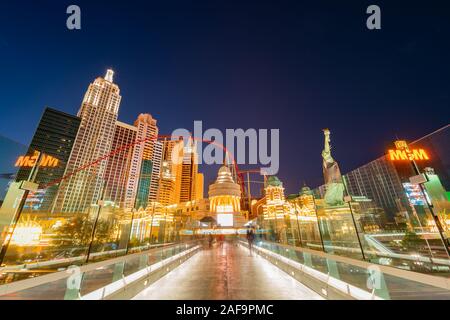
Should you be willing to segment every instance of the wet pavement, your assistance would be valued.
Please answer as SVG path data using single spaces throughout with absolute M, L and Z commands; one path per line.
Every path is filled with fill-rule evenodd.
M 297 281 L 256 254 L 250 255 L 248 249 L 231 243 L 225 242 L 222 246 L 219 244 L 201 251 L 179 267 L 154 283 L 137 295 L 134 299 L 147 300 L 203 300 L 207 299 L 214 300 L 222 299 L 279 300 L 283 299 L 300 300 L 323 299 L 322 297 Z

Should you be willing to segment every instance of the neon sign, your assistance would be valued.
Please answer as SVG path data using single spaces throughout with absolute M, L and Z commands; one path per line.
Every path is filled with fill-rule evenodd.
M 404 160 L 414 161 L 412 160 L 418 161 L 429 160 L 430 158 L 426 151 L 423 149 L 409 149 L 408 145 L 407 145 L 406 141 L 401 140 L 395 141 L 395 145 L 396 149 L 388 149 L 388 156 L 389 160 L 394 161 L 406 161 Z
M 39 152 L 35 152 L 33 155 L 19 156 L 16 161 L 15 166 L 16 167 L 34 167 L 37 163 L 39 156 Z M 59 163 L 59 159 L 52 157 L 53 156 L 43 154 L 39 162 L 38 166 L 41 167 L 57 167 Z

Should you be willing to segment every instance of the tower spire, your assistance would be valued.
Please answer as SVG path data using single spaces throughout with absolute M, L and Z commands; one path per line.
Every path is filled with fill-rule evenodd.
M 223 166 L 227 166 L 227 155 L 226 151 L 224 151 L 223 162 Z
M 114 71 L 111 69 L 107 69 L 107 71 L 104 79 L 107 81 L 111 82 L 112 84 L 113 82 Z

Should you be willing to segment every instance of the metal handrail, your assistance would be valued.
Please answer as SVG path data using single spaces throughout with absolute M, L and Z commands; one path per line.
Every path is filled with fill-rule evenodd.
M 73 274 L 67 269 L 65 270 L 55 272 L 37 277 L 21 280 L 6 284 L 0 286 L 0 296 L 6 294 L 24 290 L 38 286 L 47 283 L 70 277 Z M 145 251 L 124 255 L 110 259 L 78 266 L 80 273 L 88 272 L 99 268 L 133 259 L 140 256 L 147 255 L 181 245 L 187 245 L 191 243 L 195 243 L 200 240 L 197 239 L 184 242 L 171 244 L 172 245 L 155 248 Z
M 34 262 L 30 263 L 26 263 L 18 265 L 13 265 L 0 267 L 0 272 L 6 272 L 18 270 L 45 267 L 73 262 L 80 261 L 85 261 L 87 256 L 86 253 L 78 256 L 74 257 L 65 258 Z M 92 253 L 89 256 L 94 258 L 100 256 L 104 255 L 121 253 L 121 252 L 125 253 L 127 249 L 120 249 L 116 250 L 105 251 Z M 177 243 L 167 243 L 163 244 L 151 245 L 149 250 L 159 248 L 167 247 Z M 87 263 L 91 263 L 89 260 Z
M 307 253 L 324 258 L 347 264 L 352 265 L 366 269 L 375 265 L 379 268 L 379 270 L 385 274 L 424 284 L 436 287 L 443 289 L 450 290 L 450 279 L 446 278 L 429 275 L 406 270 L 396 268 L 378 264 L 370 263 L 365 261 L 337 255 L 335 255 L 324 252 L 301 247 L 297 247 L 289 245 L 271 242 L 263 241 L 266 243 L 276 245 L 283 248 Z

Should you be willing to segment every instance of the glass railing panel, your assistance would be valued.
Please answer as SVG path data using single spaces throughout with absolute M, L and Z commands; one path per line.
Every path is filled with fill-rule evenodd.
M 305 263 L 304 256 L 302 252 L 298 250 L 295 250 L 293 256 L 293 260 L 301 264 L 304 264 Z
M 425 173 L 428 181 L 424 185 L 425 190 L 433 206 L 433 210 L 439 220 L 443 230 L 446 245 L 449 246 L 450 230 L 450 198 L 449 194 L 450 190 L 450 154 L 448 151 L 450 144 L 450 125 L 447 126 L 411 144 L 411 147 L 423 149 L 428 153 L 429 159 L 425 161 L 417 161 L 416 164 L 421 173 Z
M 24 157 L 27 155 L 28 148 L 6 137 L 0 135 L 0 210 L 0 244 L 3 248 L 10 235 L 12 225 L 20 209 L 20 205 L 25 191 L 19 187 L 21 187 L 21 182 L 17 180 L 18 173 L 20 170 L 21 164 L 32 160 L 25 161 Z
M 129 240 L 131 225 L 131 219 L 132 213 L 119 208 L 111 204 L 104 203 L 99 209 L 97 215 L 94 219 L 93 224 L 95 228 L 89 246 L 89 262 L 105 260 L 126 254 L 129 244 Z
M 367 269 L 363 268 L 357 266 L 336 261 L 332 259 L 327 259 L 327 264 L 328 262 L 330 272 L 330 276 L 339 279 L 344 282 L 361 289 L 367 291 L 371 292 L 371 288 L 368 288 L 367 283 L 369 276 Z
M 432 277 L 418 273 L 418 269 L 402 268 L 396 267 L 408 271 L 405 275 L 395 275 L 398 271 L 386 269 L 386 270 L 375 264 L 370 264 L 356 260 L 354 265 L 351 258 L 346 262 L 338 261 L 343 258 L 337 256 L 323 256 L 312 251 L 305 251 L 300 248 L 283 246 L 279 244 L 261 242 L 258 246 L 288 258 L 323 274 L 320 281 L 331 281 L 328 285 L 336 286 L 337 289 L 358 299 L 371 299 L 375 298 L 388 299 L 450 299 L 450 290 L 446 287 L 447 285 L 436 277 Z M 335 279 L 332 281 L 328 279 Z
M 174 243 L 180 243 L 194 237 L 196 223 L 189 222 L 173 207 L 151 202 L 138 209 L 126 207 L 124 199 L 123 176 L 116 179 L 95 179 L 97 170 L 109 165 L 105 159 L 92 159 L 93 163 L 69 163 L 68 156 L 50 154 L 53 150 L 41 150 L 23 147 L 0 136 L 0 152 L 2 156 L 0 163 L 0 225 L 2 250 L 0 256 L 0 284 L 12 282 L 63 270 L 70 266 L 98 262 L 127 254 L 143 252 Z M 161 260 L 180 252 L 181 248 L 174 247 L 167 250 L 151 253 L 146 259 L 148 263 Z M 115 165 L 129 161 L 129 147 L 122 150 L 109 155 L 115 159 L 110 164 Z M 105 175 L 112 177 L 115 171 L 114 167 L 107 167 Z
M 147 256 L 147 263 L 148 265 L 152 265 L 160 261 L 160 256 L 159 252 L 151 250 L 146 256 Z
M 100 262 L 96 269 L 82 272 L 78 266 L 73 265 L 66 269 L 61 269 L 62 273 L 57 275 L 64 278 L 57 280 L 49 280 L 45 284 L 33 286 L 32 282 L 27 283 L 32 287 L 13 293 L 3 294 L 0 299 L 61 299 L 72 300 L 80 298 L 117 281 L 122 281 L 123 278 L 142 270 L 148 266 L 153 265 L 167 258 L 177 254 L 195 246 L 198 243 L 193 241 L 192 243 L 181 244 L 163 248 L 163 247 L 155 249 L 148 253 L 144 253 L 128 257 L 121 258 L 122 261 L 108 263 L 108 261 Z M 29 275 L 25 278 L 32 281 Z M 13 283 L 12 279 L 7 283 Z M 17 271 L 14 275 L 19 275 Z
M 346 256 L 359 259 L 363 259 L 363 255 L 360 243 L 350 207 L 348 203 L 343 203 L 339 205 L 331 206 L 326 204 L 324 199 L 316 198 L 317 212 L 321 235 L 325 252 Z
M 313 255 L 311 255 L 311 267 L 318 271 L 319 271 L 325 274 L 328 274 L 329 270 L 328 269 L 327 259 L 319 256 Z
M 20 291 L 0 296 L 1 300 L 50 300 L 63 300 L 68 290 L 68 279 L 64 278 L 46 283 L 30 288 Z
M 390 275 L 384 274 L 384 279 L 391 299 L 396 300 L 450 300 L 450 290 L 422 283 L 416 281 L 408 280 L 397 277 Z
M 19 164 L 19 168 L 14 182 L 9 186 L 6 199 L 11 193 L 19 196 L 16 201 L 18 209 L 13 220 L 10 221 L 9 232 L 6 237 L 1 255 L 2 265 L 8 268 L 22 265 L 30 277 L 37 273 L 43 274 L 56 271 L 71 265 L 77 265 L 85 263 L 93 228 L 92 219 L 95 214 L 95 208 L 86 206 L 71 214 L 61 211 L 57 209 L 57 197 L 60 181 L 64 174 L 64 169 L 67 163 L 62 159 L 58 159 L 40 151 L 29 148 Z M 2 210 L 6 210 L 10 201 L 6 200 L 2 205 Z
M 400 163 L 394 163 L 383 157 L 351 172 L 345 176 L 346 185 L 352 199 L 351 204 L 355 219 L 363 231 L 361 238 L 367 260 L 417 272 L 442 274 L 441 268 L 448 268 L 449 260 L 441 234 L 434 220 L 432 212 L 435 208 L 429 206 L 429 201 L 433 202 L 433 197 L 423 191 L 421 187 L 410 182 L 409 178 L 416 175 L 413 164 L 408 161 Z M 430 188 L 431 192 L 435 191 L 434 200 L 446 206 L 448 199 L 443 202 L 435 199 L 443 199 L 444 188 L 439 187 L 436 189 Z M 432 174 L 430 182 L 434 185 L 439 185 L 437 177 Z M 438 268 L 433 267 L 434 264 L 441 264 Z M 378 179 L 372 179 L 373 176 L 378 176 Z M 427 172 L 433 172 L 428 167 Z M 425 168 L 419 169 L 425 172 Z M 427 188 L 427 182 L 423 187 Z
M 84 272 L 82 276 L 82 280 L 80 288 L 80 292 L 81 296 L 85 295 L 89 293 L 105 286 L 121 278 L 123 266 L 123 261 L 121 263 L 103 266 L 91 271 Z
M 124 276 L 127 276 L 142 269 L 146 267 L 147 263 L 147 257 L 145 256 L 137 256 L 129 259 L 125 262 L 124 268 L 123 272 Z

